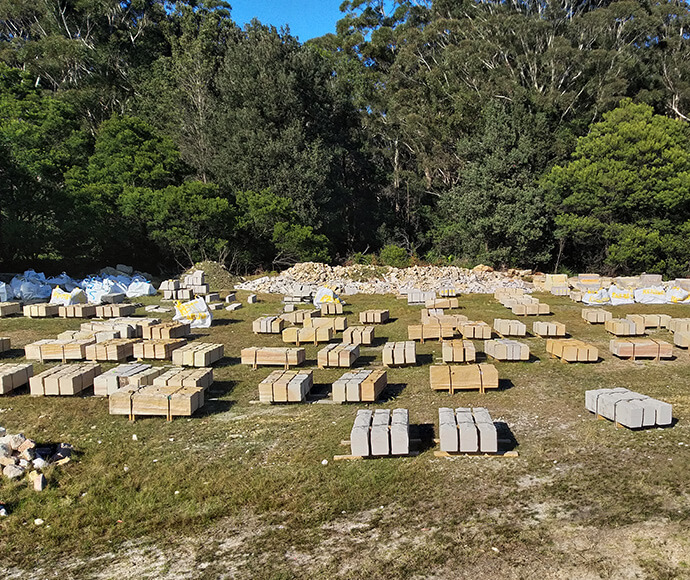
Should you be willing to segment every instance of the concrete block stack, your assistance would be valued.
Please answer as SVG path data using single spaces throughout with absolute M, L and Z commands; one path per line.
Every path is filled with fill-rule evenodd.
M 253 321 L 252 329 L 255 334 L 281 334 L 286 324 L 285 320 L 276 316 L 265 316 Z
M 631 429 L 637 429 L 645 427 L 666 426 L 672 424 L 672 405 L 629 390 L 624 388 L 601 389 L 589 390 L 585 392 L 585 406 L 588 411 Z
M 562 362 L 598 362 L 598 350 L 597 348 L 582 341 L 574 339 L 547 339 L 546 344 L 546 351 L 553 357 L 561 359 Z
M 483 321 L 468 321 L 461 324 L 460 329 L 463 338 L 468 339 L 490 339 L 492 334 L 492 330 L 490 326 Z
M 374 457 L 402 455 L 408 455 L 410 451 L 409 424 L 409 414 L 407 409 L 396 409 L 392 411 L 387 409 L 378 409 L 373 412 L 369 410 L 358 410 L 350 436 L 351 452 L 354 457 Z
M 366 310 L 360 313 L 359 318 L 360 323 L 365 324 L 381 324 L 387 322 L 389 319 L 389 311 L 384 309 L 383 310 L 379 309 L 379 310 L 374 309 L 372 310 Z
M 241 350 L 241 363 L 250 365 L 256 369 L 259 365 L 268 366 L 282 366 L 287 369 L 291 366 L 298 366 L 305 362 L 306 356 L 305 348 L 266 347 L 248 347 Z
M 436 293 L 433 291 L 409 290 L 407 296 L 408 305 L 424 305 L 428 301 L 436 299 Z
M 375 326 L 357 326 L 355 327 L 349 327 L 343 331 L 343 344 L 372 345 L 375 335 Z
M 73 396 L 94 385 L 94 377 L 101 375 L 101 368 L 99 364 L 91 363 L 78 363 L 76 364 L 64 364 L 53 367 L 29 379 L 30 391 L 31 396 Z
M 22 310 L 20 304 L 15 302 L 0 302 L 0 318 L 11 316 L 15 314 L 21 314 Z
M 635 338 L 631 339 L 612 339 L 610 342 L 610 352 L 620 358 L 628 358 L 634 360 L 641 358 L 668 359 L 673 357 L 673 345 L 664 341 L 652 339 L 646 339 Z
M 533 324 L 533 334 L 542 338 L 553 337 L 566 337 L 566 328 L 563 323 L 553 322 L 535 321 Z
M 179 281 L 174 279 L 170 279 L 162 282 L 159 289 L 163 294 L 163 300 L 190 300 L 192 297 L 192 290 L 188 288 L 182 288 Z
M 617 318 L 613 318 L 606 321 L 605 326 L 606 331 L 616 336 L 637 336 L 644 335 L 645 333 L 644 323 L 634 320 Z
M 127 317 L 133 315 L 137 308 L 131 304 L 123 304 L 103 304 L 96 307 L 96 316 L 100 318 L 112 318 Z
M 23 308 L 23 313 L 25 317 L 37 318 L 56 317 L 59 313 L 59 306 L 54 304 L 44 303 L 36 304 L 25 305 Z
M 430 367 L 430 382 L 432 390 L 439 390 L 448 391 L 452 394 L 458 390 L 479 390 L 482 394 L 488 389 L 497 389 L 499 386 L 499 380 L 498 373 L 494 365 L 490 364 L 473 364 L 469 365 L 456 366 L 446 365 L 434 365 Z
M 222 359 L 224 355 L 224 344 L 202 343 L 195 342 L 195 343 L 185 345 L 180 348 L 173 351 L 172 356 L 172 363 L 179 366 L 208 367 Z
M 96 306 L 85 304 L 73 304 L 75 305 L 61 306 L 58 307 L 58 315 L 62 318 L 91 318 L 96 316 Z
M 176 338 L 172 339 L 147 339 L 133 343 L 133 357 L 137 359 L 164 360 L 171 360 L 174 352 L 187 344 L 187 340 L 183 338 Z
M 388 342 L 384 344 L 382 352 L 383 362 L 384 366 L 408 366 L 416 364 L 416 346 L 414 341 L 407 341 L 403 342 Z
M 295 284 L 290 288 L 290 293 L 284 296 L 283 301 L 286 304 L 296 304 L 312 302 L 314 293 L 313 289 L 309 285 Z
M 319 368 L 336 367 L 351 367 L 358 358 L 360 354 L 359 345 L 351 344 L 330 344 L 319 351 L 317 355 L 317 363 Z
M 455 334 L 455 328 L 452 326 L 448 326 L 435 322 L 430 322 L 426 324 L 412 325 L 408 325 L 408 340 L 420 340 L 423 344 L 424 340 L 433 339 L 452 339 Z
M 342 303 L 338 302 L 333 302 L 335 303 L 330 303 L 320 304 L 319 308 L 322 315 L 336 315 L 343 314 L 343 307 Z
M 164 322 L 166 323 L 153 324 L 141 327 L 141 338 L 148 340 L 158 340 L 182 338 L 190 335 L 191 331 L 190 324 L 177 322 Z
M 150 364 L 136 363 L 130 363 L 126 364 L 121 364 L 95 377 L 94 382 L 94 396 L 108 396 L 119 389 L 128 386 L 134 386 L 138 387 L 143 386 L 152 385 L 154 379 L 162 374 L 167 369 L 164 367 L 154 367 Z
M 600 308 L 582 308 L 581 315 L 584 320 L 590 324 L 603 324 L 607 321 L 611 320 L 613 317 L 612 312 L 604 310 Z
M 304 402 L 313 385 L 313 371 L 299 371 L 279 370 L 273 372 L 259 384 L 259 401 L 263 403 L 273 403 L 282 402 L 291 403 Z
M 317 327 L 290 327 L 283 330 L 282 335 L 283 342 L 296 344 L 311 343 L 317 344 L 320 342 L 330 342 L 334 336 L 334 332 L 332 326 L 319 326 Z
M 29 383 L 29 379 L 33 376 L 33 364 L 19 364 L 7 363 L 5 364 L 0 364 L 0 395 L 7 394 Z
M 338 316 L 334 317 L 323 318 L 315 317 L 311 317 L 305 318 L 303 324 L 305 329 L 310 327 L 319 328 L 330 327 L 334 332 L 340 332 L 345 330 L 348 326 L 347 318 L 343 316 Z
M 37 360 L 41 362 L 48 360 L 56 360 L 60 361 L 75 360 L 84 360 L 87 356 L 88 348 L 96 344 L 94 337 L 89 339 L 44 339 L 26 345 L 24 349 L 25 351 L 25 357 L 29 360 Z
M 494 329 L 500 336 L 519 336 L 523 337 L 526 336 L 526 325 L 520 321 L 507 319 L 494 319 L 493 324 Z
M 134 356 L 134 344 L 140 342 L 142 339 L 131 339 L 121 338 L 119 339 L 114 339 L 90 345 L 86 347 L 86 356 L 87 360 L 98 361 L 123 362 Z
M 498 437 L 496 428 L 486 408 L 459 408 L 455 409 L 442 407 L 439 411 L 439 435 L 441 451 L 449 453 L 498 453 Z
M 451 340 L 442 342 L 442 359 L 444 363 L 472 363 L 476 361 L 476 350 L 474 344 L 468 340 Z
M 426 301 L 424 306 L 428 309 L 456 309 L 460 306 L 457 298 L 435 298 Z
M 210 293 L 209 285 L 206 283 L 205 274 L 202 270 L 196 270 L 190 274 L 184 275 L 180 283 L 181 289 L 187 289 L 191 291 L 192 295 L 197 296 L 204 296 Z
M 529 346 L 523 343 L 509 339 L 496 339 L 486 341 L 484 349 L 487 355 L 499 361 L 528 361 L 530 357 L 530 353 Z
M 333 402 L 372 402 L 376 401 L 381 393 L 387 387 L 387 372 L 382 369 L 374 370 L 363 369 L 346 373 L 332 384 L 332 390 Z

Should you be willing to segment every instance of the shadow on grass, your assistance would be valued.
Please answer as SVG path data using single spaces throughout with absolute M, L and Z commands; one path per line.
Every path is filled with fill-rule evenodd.
M 497 390 L 500 391 L 505 391 L 515 387 L 514 383 L 509 379 L 503 378 L 499 380 L 499 385 Z
M 417 366 L 423 366 L 433 364 L 434 360 L 434 355 L 432 354 L 417 354 L 416 356 L 416 360 Z
M 241 320 L 232 318 L 215 318 L 213 321 L 213 326 L 225 326 L 241 322 Z
M 434 436 L 435 438 L 435 428 L 434 424 L 428 423 L 421 424 L 410 424 L 409 428 L 410 438 L 412 440 L 419 440 L 415 443 L 414 448 L 421 453 L 426 451 L 435 447 Z
M 221 359 L 212 365 L 215 368 L 220 368 L 239 365 L 241 362 L 241 357 L 228 357 L 226 356 Z
M 382 346 L 389 341 L 388 337 L 378 336 L 372 340 L 372 344 L 370 345 L 362 345 L 360 346 L 371 347 L 378 347 Z
M 378 358 L 373 355 L 364 355 L 359 357 L 358 357 L 353 366 L 354 367 L 364 367 L 368 366 L 374 362 Z
M 512 431 L 507 423 L 499 421 L 494 423 L 497 430 L 497 434 L 499 442 L 499 448 L 503 451 L 511 451 L 518 447 L 518 443 Z
M 23 358 L 25 354 L 24 349 L 16 348 L 11 349 L 3 352 L 0 356 L 0 358 L 5 359 L 16 359 Z
M 228 381 L 214 381 L 212 385 L 208 388 L 207 395 L 207 399 L 212 398 L 225 396 L 231 393 L 237 385 L 237 381 L 230 380 Z
M 202 408 L 196 411 L 193 416 L 197 418 L 202 418 L 226 412 L 230 410 L 236 403 L 236 401 L 230 400 L 221 400 L 217 399 L 215 400 L 207 400 Z
M 386 387 L 380 394 L 376 402 L 384 403 L 392 400 L 401 395 L 407 384 L 403 383 L 389 383 Z
M 307 396 L 307 400 L 310 402 L 326 399 L 328 399 L 332 392 L 332 385 L 329 383 L 314 383 L 312 387 Z

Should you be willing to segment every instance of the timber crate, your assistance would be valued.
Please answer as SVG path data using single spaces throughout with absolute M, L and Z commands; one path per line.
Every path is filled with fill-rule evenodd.
M 667 326 L 668 330 L 673 333 L 678 332 L 690 332 L 690 318 L 672 318 L 668 321 Z
M 410 454 L 409 417 L 408 409 L 376 409 L 373 413 L 370 409 L 358 410 L 351 430 L 349 443 L 352 455 L 347 456 L 335 455 L 334 460 L 374 457 L 405 456 Z
M 497 389 L 499 385 L 498 373 L 494 365 L 490 364 L 472 364 L 470 365 L 432 365 L 430 368 L 430 382 L 432 390 L 440 390 L 449 391 L 452 395 L 455 391 L 462 390 L 473 390 L 478 389 L 482 394 L 488 389 Z
M 645 334 L 644 322 L 627 319 L 613 318 L 605 322 L 605 329 L 610 333 L 617 336 L 637 336 Z
M 169 339 L 182 338 L 188 336 L 191 332 L 190 324 L 186 323 L 172 322 L 164 322 L 166 323 L 153 324 L 141 327 L 141 338 L 152 340 L 157 339 Z
M 384 366 L 407 366 L 416 364 L 416 347 L 414 341 L 405 341 L 403 342 L 388 342 L 384 344 L 382 354 Z
M 87 346 L 86 351 L 86 358 L 89 360 L 100 361 L 123 362 L 129 358 L 133 357 L 134 344 L 141 341 L 138 339 L 131 339 L 122 338 L 118 339 L 113 339 Z
M 90 318 L 96 316 L 96 308 L 94 305 L 82 304 L 73 304 L 75 305 L 59 306 L 58 311 L 59 316 L 63 318 Z
M 546 344 L 546 351 L 554 358 L 559 358 L 563 362 L 598 362 L 598 349 L 595 347 L 582 341 L 574 339 L 547 339 Z
M 491 327 L 483 321 L 469 321 L 462 324 L 459 329 L 464 339 L 490 339 L 492 334 Z
M 455 334 L 455 328 L 452 326 L 446 326 L 439 323 L 430 322 L 426 324 L 412 325 L 408 325 L 408 340 L 420 340 L 422 344 L 424 340 L 433 339 L 452 339 Z
M 188 387 L 206 389 L 212 385 L 213 381 L 213 368 L 192 368 L 168 367 L 159 375 L 153 379 L 152 385 L 156 387 Z
M 304 324 L 304 320 L 308 318 L 317 318 L 321 316 L 321 310 L 311 310 L 303 309 L 301 310 L 296 310 L 292 312 L 285 313 L 280 316 L 283 320 L 292 324 Z
M 354 327 L 349 327 L 343 331 L 343 344 L 371 345 L 375 337 L 375 326 L 356 326 Z
M 603 324 L 607 321 L 613 318 L 612 312 L 604 310 L 600 308 L 582 308 L 581 315 L 584 320 L 590 324 Z
M 214 363 L 222 359 L 224 355 L 224 345 L 211 343 L 191 343 L 173 351 L 172 358 L 172 363 L 180 366 L 209 367 Z
M 160 339 L 144 340 L 134 343 L 133 348 L 133 354 L 134 358 L 139 359 L 171 360 L 175 350 L 185 346 L 188 342 L 183 338 L 177 338 L 175 339 Z
M 30 395 L 35 396 L 45 396 L 56 395 L 68 396 L 75 395 L 92 386 L 95 377 L 101 374 L 101 368 L 99 364 L 93 363 L 79 363 L 75 364 L 64 364 L 56 366 L 30 378 Z
M 459 306 L 459 302 L 457 298 L 434 298 L 425 302 L 425 307 L 435 309 L 457 309 Z
M 566 328 L 563 323 L 553 322 L 535 321 L 533 324 L 533 334 L 542 338 L 551 337 L 565 337 L 566 333 Z
M 360 355 L 359 349 L 359 345 L 351 344 L 330 344 L 318 352 L 317 357 L 317 363 L 319 368 L 334 367 L 351 367 Z
M 365 324 L 381 324 L 387 322 L 389 319 L 389 310 L 378 310 L 374 309 L 372 310 L 367 310 L 360 312 L 359 317 L 360 323 Z
M 383 369 L 372 370 L 366 369 L 354 371 L 346 373 L 334 382 L 332 386 L 332 391 L 333 401 L 342 403 L 347 402 L 372 402 L 376 401 L 381 393 L 387 387 L 387 371 Z
M 333 328 L 329 326 L 322 326 L 320 327 L 290 327 L 283 330 L 282 335 L 283 342 L 289 343 L 293 343 L 297 345 L 304 343 L 312 343 L 317 344 L 320 342 L 329 342 L 333 339 L 334 333 Z
M 641 358 L 652 358 L 658 360 L 663 358 L 668 359 L 673 357 L 673 345 L 664 341 L 649 339 L 632 338 L 634 339 L 614 339 L 610 340 L 610 352 L 620 358 L 628 358 L 634 360 Z
M 23 313 L 25 317 L 37 318 L 54 317 L 58 315 L 59 311 L 59 306 L 54 304 L 44 303 L 38 304 L 25 305 L 23 309 Z
M 519 336 L 523 337 L 526 336 L 526 325 L 523 323 L 515 320 L 503 319 L 494 319 L 493 325 L 494 330 L 501 336 Z
M 252 327 L 254 334 L 281 334 L 286 324 L 285 320 L 276 316 L 265 316 L 253 321 Z
M 486 408 L 460 408 L 454 409 L 442 407 L 438 409 L 439 417 L 439 440 L 441 452 L 450 454 L 461 453 L 489 453 L 494 454 L 498 453 L 498 437 L 497 430 Z
M 0 337 L 0 353 L 6 352 L 6 351 L 10 350 L 10 338 L 6 337 Z
M 468 340 L 461 340 L 456 340 L 442 341 L 442 359 L 444 363 L 473 363 L 476 359 L 476 352 L 474 344 Z
M 27 384 L 33 375 L 33 365 L 25 363 L 18 364 L 10 363 L 0 364 L 0 395 L 8 394 L 8 393 Z
M 109 398 L 109 414 L 114 415 L 128 415 L 131 421 L 137 416 L 164 416 L 170 422 L 174 416 L 190 416 L 204 405 L 204 389 L 192 387 L 170 386 L 145 386 L 141 387 L 131 386 L 126 386 L 112 393 Z
M 331 328 L 334 333 L 344 331 L 348 326 L 347 318 L 343 316 L 334 316 L 336 317 L 320 318 L 304 318 L 304 328 Z
M 270 366 L 283 366 L 287 369 L 291 366 L 298 366 L 306 361 L 306 353 L 304 348 L 266 347 L 248 347 L 241 350 L 241 363 L 249 365 L 256 369 L 259 365 Z
M 651 328 L 655 329 L 668 328 L 671 318 L 669 315 L 661 314 L 626 314 L 626 319 L 630 320 L 642 326 L 643 329 Z
M 136 307 L 131 304 L 105 304 L 103 305 L 96 306 L 96 316 L 100 318 L 111 318 L 131 316 L 135 313 Z
M 0 302 L 0 318 L 17 314 L 21 314 L 22 310 L 19 303 L 13 302 Z
M 497 360 L 502 361 L 528 361 L 530 357 L 530 353 L 528 345 L 514 340 L 506 339 L 495 339 L 491 340 L 487 340 L 484 347 L 485 353 Z
M 68 340 L 44 339 L 25 345 L 25 357 L 30 360 L 37 360 L 41 362 L 48 360 L 56 360 L 64 362 L 68 360 L 84 360 L 87 356 L 88 347 L 95 345 L 95 338 L 89 339 L 76 339 Z
M 258 385 L 259 401 L 263 403 L 293 403 L 304 402 L 313 385 L 313 371 L 309 370 L 296 371 L 282 370 L 272 371 L 272 373 Z
M 150 364 L 138 363 L 121 364 L 95 377 L 94 382 L 94 396 L 108 396 L 119 389 L 126 386 L 142 386 L 151 385 L 154 379 L 165 371 L 166 367 L 154 367 Z
M 320 311 L 322 315 L 338 315 L 343 314 L 343 307 L 342 303 L 335 302 L 333 303 L 328 303 L 320 304 Z

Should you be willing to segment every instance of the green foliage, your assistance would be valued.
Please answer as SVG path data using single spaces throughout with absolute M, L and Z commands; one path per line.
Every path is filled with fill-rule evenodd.
M 328 251 L 328 238 L 322 234 L 316 234 L 311 226 L 303 226 L 279 221 L 275 226 L 272 239 L 278 251 L 278 255 L 273 262 L 279 264 L 291 264 L 302 261 L 328 262 L 330 259 Z
M 379 259 L 382 264 L 398 268 L 404 268 L 410 266 L 410 258 L 407 252 L 404 248 L 391 244 L 390 244 L 383 247 L 379 253 Z

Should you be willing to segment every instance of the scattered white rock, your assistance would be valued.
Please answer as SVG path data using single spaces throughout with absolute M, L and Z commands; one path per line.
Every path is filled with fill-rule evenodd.
M 34 521 L 34 523 L 36 526 L 40 526 L 44 524 L 44 520 L 40 518 L 36 518 Z

